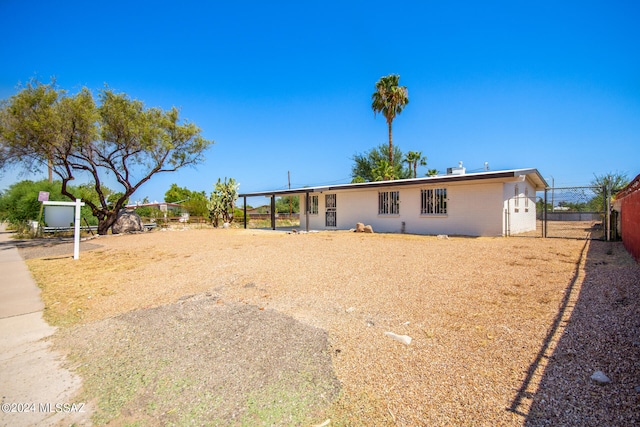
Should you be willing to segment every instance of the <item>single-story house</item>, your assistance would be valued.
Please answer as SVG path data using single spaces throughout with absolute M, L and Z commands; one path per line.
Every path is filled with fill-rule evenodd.
M 505 236 L 536 230 L 536 191 L 544 190 L 548 185 L 537 169 L 521 169 L 467 173 L 463 167 L 449 169 L 445 175 L 398 180 L 345 184 L 239 194 L 246 201 L 247 197 L 266 196 L 271 198 L 274 206 L 276 197 L 286 195 L 300 195 L 300 227 L 307 230 L 346 230 L 354 228 L 357 222 L 371 225 L 376 232 L 423 234 L 434 235 Z M 272 215 L 272 225 L 275 230 L 275 220 Z
M 182 212 L 183 208 L 181 204 L 176 203 L 164 202 L 159 202 L 155 201 L 152 203 L 139 203 L 131 204 L 124 207 L 128 209 L 134 210 L 138 208 L 148 207 L 157 209 L 163 212 L 171 212 L 179 214 Z

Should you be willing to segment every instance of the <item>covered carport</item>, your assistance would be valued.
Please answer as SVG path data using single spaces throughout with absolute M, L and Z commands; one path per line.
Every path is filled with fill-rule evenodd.
M 271 228 L 276 231 L 276 207 L 275 198 L 288 195 L 304 195 L 305 199 L 305 203 L 306 227 L 306 231 L 309 231 L 309 214 L 308 205 L 309 207 L 308 199 L 310 193 L 314 192 L 315 188 L 305 188 L 301 189 L 292 189 L 260 192 L 256 192 L 239 194 L 238 197 L 243 198 L 243 220 L 245 230 L 248 224 L 247 215 L 247 198 L 254 197 L 270 197 L 270 214 Z

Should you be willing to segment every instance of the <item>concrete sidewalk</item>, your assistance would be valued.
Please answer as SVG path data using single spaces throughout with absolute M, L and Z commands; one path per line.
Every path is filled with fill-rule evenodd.
M 3 223 L 0 227 L 0 391 L 1 399 L 0 426 L 58 426 L 75 424 L 79 426 L 90 425 L 90 411 L 85 402 L 74 401 L 81 386 L 81 379 L 63 367 L 63 356 L 52 351 L 49 343 L 45 338 L 55 333 L 55 328 L 50 326 L 43 320 L 42 313 L 44 305 L 40 297 L 40 290 L 36 285 L 11 238 L 11 233 L 6 232 Z M 77 412 L 82 403 L 82 412 Z

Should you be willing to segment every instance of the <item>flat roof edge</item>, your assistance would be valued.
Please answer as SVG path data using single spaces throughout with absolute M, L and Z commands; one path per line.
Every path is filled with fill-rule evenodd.
M 402 186 L 425 184 L 434 184 L 446 182 L 456 182 L 508 178 L 516 177 L 524 175 L 536 175 L 543 187 L 546 186 L 546 182 L 542 177 L 537 169 L 531 168 L 529 169 L 518 169 L 501 171 L 489 172 L 472 173 L 460 175 L 448 175 L 407 179 L 388 181 L 379 181 L 360 183 L 353 183 L 330 185 L 315 186 L 291 189 L 254 192 L 238 194 L 238 197 L 282 196 L 287 195 L 310 193 L 343 190 L 352 190 L 368 188 L 380 188 Z

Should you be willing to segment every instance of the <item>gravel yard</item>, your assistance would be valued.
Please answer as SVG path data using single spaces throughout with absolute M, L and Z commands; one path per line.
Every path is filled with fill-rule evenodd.
M 290 405 L 290 410 L 314 413 L 312 418 L 269 419 L 267 424 L 284 425 L 331 419 L 333 425 L 629 425 L 639 423 L 640 383 L 640 269 L 619 243 L 562 239 L 518 238 L 439 238 L 426 236 L 329 232 L 297 234 L 256 230 L 211 230 L 203 229 L 102 237 L 90 241 L 92 250 L 81 252 L 80 260 L 41 254 L 27 263 L 42 289 L 48 322 L 63 326 L 57 340 L 59 347 L 68 349 L 91 390 L 90 370 L 83 371 L 92 353 L 134 361 L 141 357 L 140 346 L 124 345 L 119 333 L 138 330 L 171 332 L 178 304 L 206 304 L 197 310 L 213 310 L 213 304 L 223 306 L 226 313 L 269 314 L 268 329 L 256 334 L 270 334 L 268 340 L 256 340 L 255 352 L 262 355 L 270 345 L 282 352 L 300 352 L 308 360 L 317 360 L 319 382 L 326 409 Z M 120 420 L 177 423 L 167 406 L 139 396 L 150 390 L 142 388 Z M 226 392 L 206 379 L 216 358 L 196 357 L 188 368 L 203 373 L 202 380 L 192 376 L 176 399 L 199 390 L 214 400 Z M 166 359 L 167 346 L 146 346 L 145 359 Z M 612 378 L 608 385 L 598 385 L 588 378 L 598 369 Z M 294 326 L 314 339 L 295 340 L 284 332 Z M 413 338 L 408 346 L 390 338 L 384 332 L 391 332 Z M 177 347 L 184 338 L 179 332 L 162 338 Z M 299 360 L 272 368 L 299 371 Z M 225 322 L 212 314 L 208 332 Z M 251 349 L 237 344 L 237 361 Z M 223 422 L 233 425 L 235 418 L 222 418 Z M 320 344 L 315 352 L 302 351 Z M 226 345 L 233 351 L 233 338 Z

